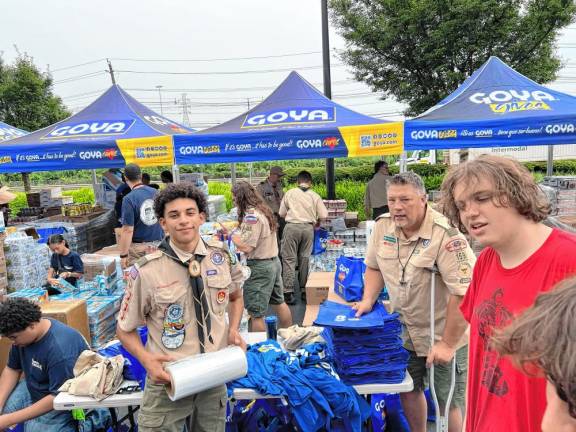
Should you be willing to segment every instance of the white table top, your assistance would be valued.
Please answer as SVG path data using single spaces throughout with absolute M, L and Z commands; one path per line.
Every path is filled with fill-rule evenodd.
M 54 400 L 54 410 L 71 410 L 77 408 L 89 409 L 92 408 L 111 408 L 140 405 L 143 397 L 143 392 L 137 392 L 130 394 L 115 394 L 99 402 L 90 397 L 70 395 L 66 392 L 60 392 Z M 403 383 L 393 384 L 366 384 L 353 386 L 359 394 L 364 395 L 383 393 L 399 393 L 411 391 L 413 388 L 413 380 L 407 372 Z M 261 395 L 254 390 L 250 389 L 234 389 L 233 398 L 239 400 L 253 399 L 274 398 L 278 396 Z M 266 337 L 265 332 L 257 332 L 253 333 L 245 333 L 241 335 L 247 343 L 251 344 L 263 341 Z M 122 387 L 138 384 L 134 381 L 124 381 Z

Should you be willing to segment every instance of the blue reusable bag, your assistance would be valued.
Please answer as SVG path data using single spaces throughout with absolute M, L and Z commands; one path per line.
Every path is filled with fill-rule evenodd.
M 321 228 L 314 231 L 314 241 L 313 246 L 312 255 L 317 255 L 326 252 L 326 244 L 328 237 L 328 232 L 325 228 Z
M 364 284 L 364 275 L 366 266 L 362 258 L 357 258 L 351 257 L 341 256 L 337 259 L 334 285 L 334 289 L 337 294 L 348 302 L 355 301 L 359 301 L 362 299 Z

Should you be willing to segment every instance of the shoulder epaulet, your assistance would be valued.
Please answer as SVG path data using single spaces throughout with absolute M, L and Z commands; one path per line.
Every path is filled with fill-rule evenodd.
M 453 228 L 450 224 L 448 220 L 445 216 L 438 216 L 434 218 L 434 224 L 435 224 L 445 229 L 445 230 L 449 230 Z
M 206 245 L 210 247 L 217 248 L 225 250 L 227 250 L 227 248 L 225 242 L 217 240 L 210 240 L 206 242 Z
M 146 255 L 137 260 L 135 264 L 138 268 L 140 268 L 152 261 L 161 257 L 162 257 L 163 253 L 160 251 L 156 251 L 154 252 Z

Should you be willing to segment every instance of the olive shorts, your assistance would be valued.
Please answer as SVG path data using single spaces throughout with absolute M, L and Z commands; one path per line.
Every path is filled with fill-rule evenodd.
M 463 409 L 465 408 L 465 403 L 466 385 L 468 365 L 468 346 L 464 346 L 456 351 L 456 372 L 454 392 L 451 403 L 451 408 L 457 407 Z M 415 352 L 409 350 L 410 356 L 407 369 L 413 380 L 414 384 L 414 391 L 422 391 L 429 386 L 428 368 L 426 366 L 426 357 L 418 357 Z M 435 365 L 435 374 L 434 378 L 435 384 L 435 389 L 439 404 L 442 410 L 446 406 L 446 402 L 449 393 L 451 381 L 451 363 L 444 365 Z
M 143 432 L 182 432 L 187 417 L 190 416 L 190 430 L 196 432 L 225 432 L 227 392 L 225 384 L 191 396 L 174 401 L 170 400 L 164 386 L 152 383 L 149 377 L 147 377 L 143 398 L 138 418 L 138 431 Z
M 269 304 L 274 305 L 278 305 L 284 303 L 282 278 L 281 275 L 281 266 L 279 258 L 275 258 L 262 260 L 248 260 L 247 264 L 251 271 L 250 278 L 244 282 L 243 291 L 244 305 L 251 318 L 260 318 L 265 316 Z

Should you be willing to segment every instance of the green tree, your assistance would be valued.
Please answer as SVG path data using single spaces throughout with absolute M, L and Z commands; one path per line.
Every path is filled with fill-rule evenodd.
M 422 113 L 453 91 L 491 56 L 497 56 L 512 67 L 537 82 L 544 83 L 554 80 L 561 63 L 555 51 L 555 43 L 559 30 L 574 21 L 576 9 L 573 0 L 330 0 L 332 20 L 348 45 L 342 54 L 343 60 L 353 68 L 356 79 L 363 81 L 384 97 L 392 96 L 408 105 L 405 115 L 412 116 Z
M 0 120 L 14 126 L 25 130 L 32 131 L 42 128 L 68 117 L 70 113 L 66 108 L 61 99 L 53 94 L 52 90 L 53 80 L 49 74 L 41 72 L 34 64 L 31 58 L 26 55 L 19 55 L 13 64 L 6 64 L 0 57 Z
M 34 64 L 32 58 L 24 54 L 18 56 L 14 63 L 8 66 L 0 56 L 0 120 L 18 128 L 29 131 L 33 131 L 50 125 L 67 117 L 71 114 L 66 108 L 61 99 L 52 93 L 52 77 L 47 73 L 41 72 Z M 27 191 L 31 188 L 28 174 L 23 172 L 23 180 Z

